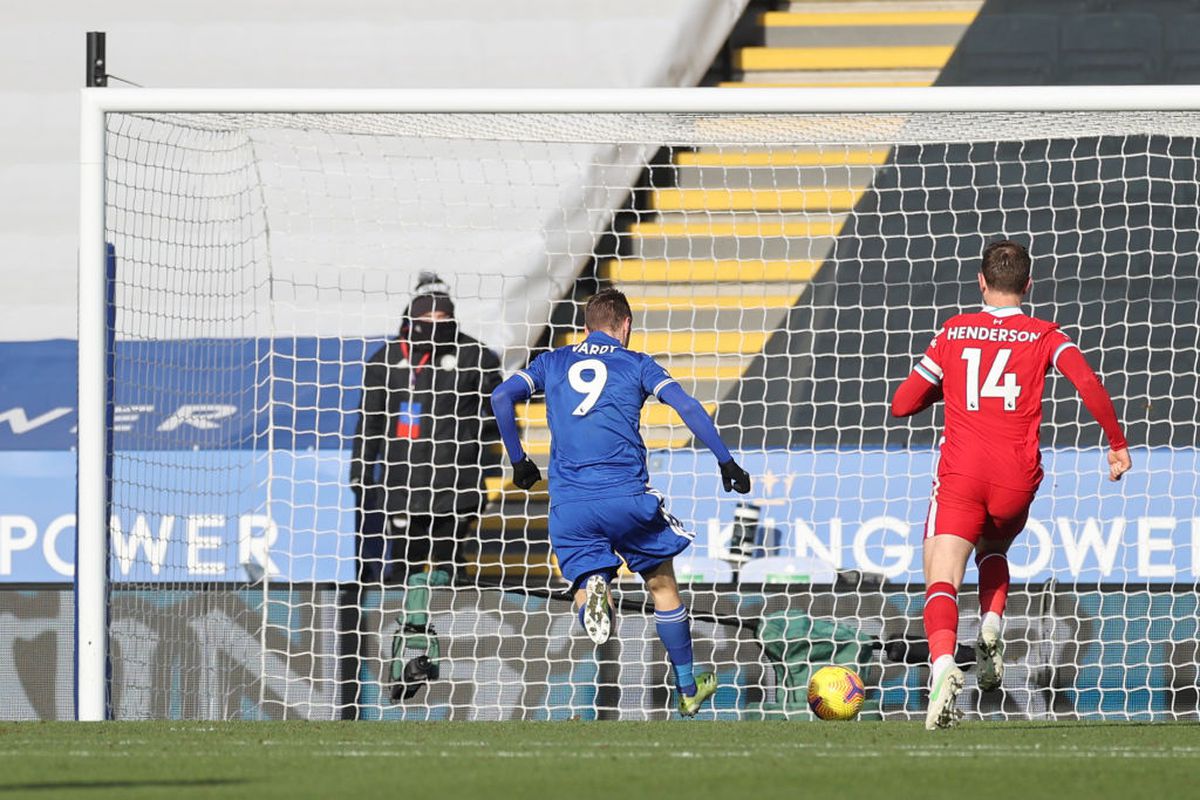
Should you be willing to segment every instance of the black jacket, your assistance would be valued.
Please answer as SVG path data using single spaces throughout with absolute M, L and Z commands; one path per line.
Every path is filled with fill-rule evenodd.
M 484 482 L 486 472 L 500 464 L 499 434 L 490 407 L 490 393 L 502 381 L 498 357 L 474 338 L 460 333 L 455 344 L 435 348 L 424 367 L 418 369 L 409 363 L 400 340 L 391 340 L 372 354 L 364 370 L 362 402 L 354 443 L 350 479 L 355 488 L 384 491 L 380 504 L 391 514 L 479 513 L 486 501 Z

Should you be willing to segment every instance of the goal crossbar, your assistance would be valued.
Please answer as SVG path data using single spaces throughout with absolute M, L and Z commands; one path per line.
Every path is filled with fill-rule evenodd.
M 806 113 L 1184 111 L 1200 109 L 1200 86 L 1037 86 L 1031 87 L 939 87 L 765 88 L 731 90 L 714 88 L 581 89 L 411 89 L 389 90 L 359 89 L 81 89 L 84 113 L 506 113 Z

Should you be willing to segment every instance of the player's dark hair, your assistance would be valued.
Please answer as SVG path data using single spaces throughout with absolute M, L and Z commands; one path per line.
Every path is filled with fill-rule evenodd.
M 994 290 L 1018 294 L 1024 293 L 1030 277 L 1031 260 L 1027 250 L 1023 245 L 1010 240 L 1000 240 L 990 243 L 984 250 L 980 270 L 988 287 Z
M 608 288 L 602 290 L 590 297 L 585 306 L 584 315 L 586 327 L 592 331 L 600 330 L 613 331 L 618 331 L 625 321 L 632 318 L 632 312 L 626 296 L 619 290 Z

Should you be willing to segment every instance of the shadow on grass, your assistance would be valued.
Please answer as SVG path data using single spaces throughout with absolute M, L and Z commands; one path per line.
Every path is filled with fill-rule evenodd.
M 249 783 L 246 779 L 217 779 L 183 779 L 179 780 L 165 779 L 156 779 L 138 780 L 134 779 L 116 780 L 49 781 L 17 784 L 0 784 L 0 794 L 12 792 L 21 792 L 100 789 L 106 790 L 117 789 L 213 787 L 226 787 Z

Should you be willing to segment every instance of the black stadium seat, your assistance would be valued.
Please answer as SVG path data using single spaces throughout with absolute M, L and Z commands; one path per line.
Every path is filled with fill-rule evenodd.
M 1088 0 L 1085 11 L 1093 13 L 1122 13 L 1133 12 L 1165 16 L 1200 12 L 1200 0 Z
M 1165 45 L 1165 82 L 1175 84 L 1200 84 L 1200 14 L 1187 14 L 1168 18 Z
M 964 85 L 1037 85 L 1053 83 L 1057 71 L 1056 58 L 1058 47 L 1058 21 L 1055 16 L 1036 14 L 1011 14 L 994 16 L 981 16 L 971 25 L 948 67 L 948 82 Z M 961 75 L 963 79 L 955 80 L 954 75 Z
M 1156 16 L 1137 13 L 1089 14 L 1068 17 L 1062 20 L 1059 83 L 1070 85 L 1105 84 L 1152 84 L 1162 81 L 1161 60 L 1162 26 Z
M 1002 15 L 1037 13 L 1056 15 L 1078 13 L 1083 13 L 1087 8 L 1087 0 L 988 0 L 982 9 L 982 13 L 989 15 L 993 14 Z

